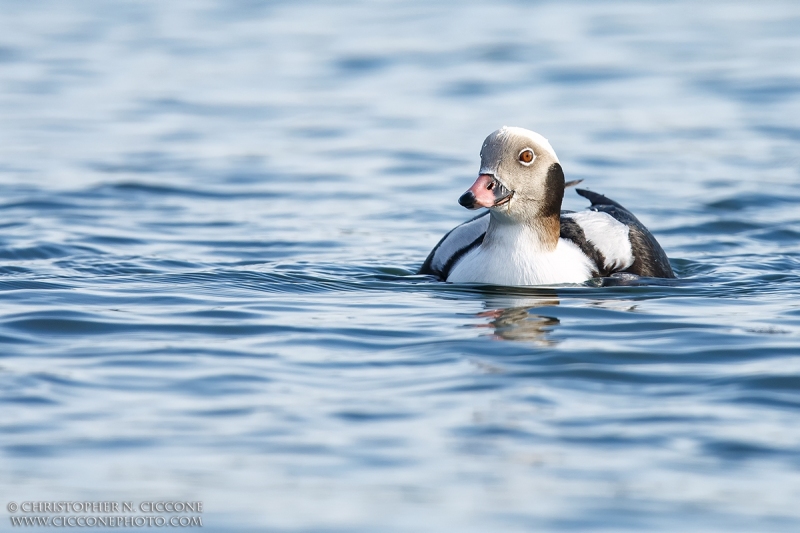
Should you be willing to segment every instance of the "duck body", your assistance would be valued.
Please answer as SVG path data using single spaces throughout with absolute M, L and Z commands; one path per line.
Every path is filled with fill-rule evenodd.
M 563 211 L 559 218 L 560 227 L 558 243 L 551 251 L 538 246 L 535 232 L 524 227 L 500 226 L 494 229 L 487 240 L 492 217 L 488 211 L 456 227 L 441 240 L 427 258 L 419 273 L 435 276 L 441 280 L 456 283 L 482 283 L 511 286 L 544 285 L 579 283 L 598 277 L 607 277 L 619 271 L 645 277 L 674 278 L 667 256 L 650 232 L 628 210 L 604 196 L 578 188 L 577 193 L 596 202 L 587 210 L 580 212 Z
M 436 276 L 440 280 L 457 283 L 481 283 L 512 286 L 545 285 L 577 283 L 622 272 L 645 277 L 675 278 L 667 257 L 652 234 L 630 211 L 608 197 L 583 189 L 577 189 L 578 194 L 590 200 L 591 206 L 586 210 L 578 212 L 560 211 L 565 185 L 560 164 L 546 140 L 537 134 L 520 128 L 502 128 L 488 137 L 481 152 L 482 164 L 479 179 L 458 201 L 467 208 L 488 207 L 487 211 L 455 228 L 445 235 L 427 257 L 418 273 Z M 502 161 L 513 158 L 523 165 L 522 171 L 513 164 L 504 172 Z M 537 159 L 541 159 L 539 168 L 529 169 Z
M 487 240 L 485 233 L 483 243 L 474 247 L 455 264 L 444 279 L 457 283 L 479 282 L 500 285 L 541 285 L 561 283 L 579 283 L 591 278 L 592 265 L 588 259 L 572 241 L 560 238 L 555 248 L 547 251 L 536 245 L 536 240 L 530 228 L 504 225 L 493 229 Z

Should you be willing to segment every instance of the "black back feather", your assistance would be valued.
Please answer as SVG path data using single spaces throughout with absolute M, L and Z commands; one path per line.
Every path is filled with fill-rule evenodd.
M 649 231 L 633 214 L 620 204 L 601 194 L 583 189 L 575 189 L 578 194 L 590 200 L 591 204 L 590 210 L 604 212 L 629 227 L 629 237 L 634 257 L 634 263 L 624 271 L 644 277 L 676 278 L 665 252 L 655 238 Z

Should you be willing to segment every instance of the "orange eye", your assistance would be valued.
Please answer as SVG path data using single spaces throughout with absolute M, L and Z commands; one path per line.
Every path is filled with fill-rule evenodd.
M 528 149 L 526 149 L 519 153 L 519 161 L 523 162 L 524 163 L 530 163 L 533 161 L 534 157 L 532 150 Z

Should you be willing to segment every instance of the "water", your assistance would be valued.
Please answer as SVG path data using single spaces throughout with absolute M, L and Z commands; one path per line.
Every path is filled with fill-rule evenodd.
M 797 531 L 800 526 L 800 238 L 800 6 L 796 2 L 706 3 L 455 2 L 397 2 L 3 2 L 0 20 L 0 354 L 0 501 L 53 500 L 202 500 L 207 531 L 355 532 L 618 531 Z M 480 142 L 504 123 L 536 129 L 550 139 L 569 176 L 631 208 L 660 240 L 681 280 L 655 284 L 517 289 L 446 285 L 413 274 L 442 234 L 470 215 L 455 202 L 476 176 Z M 587 203 L 569 190 L 564 207 L 581 210 Z

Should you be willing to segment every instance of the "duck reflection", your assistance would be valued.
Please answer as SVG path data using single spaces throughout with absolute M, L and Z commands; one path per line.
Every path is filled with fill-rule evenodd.
M 485 304 L 486 310 L 476 314 L 477 317 L 490 319 L 488 323 L 478 325 L 477 327 L 493 328 L 493 338 L 497 340 L 524 341 L 533 342 L 541 346 L 555 346 L 559 341 L 549 338 L 549 334 L 561 323 L 558 318 L 545 314 L 546 309 L 558 306 L 560 302 L 555 291 L 540 291 L 533 295 L 527 295 L 523 297 L 511 296 L 490 296 L 486 298 Z

